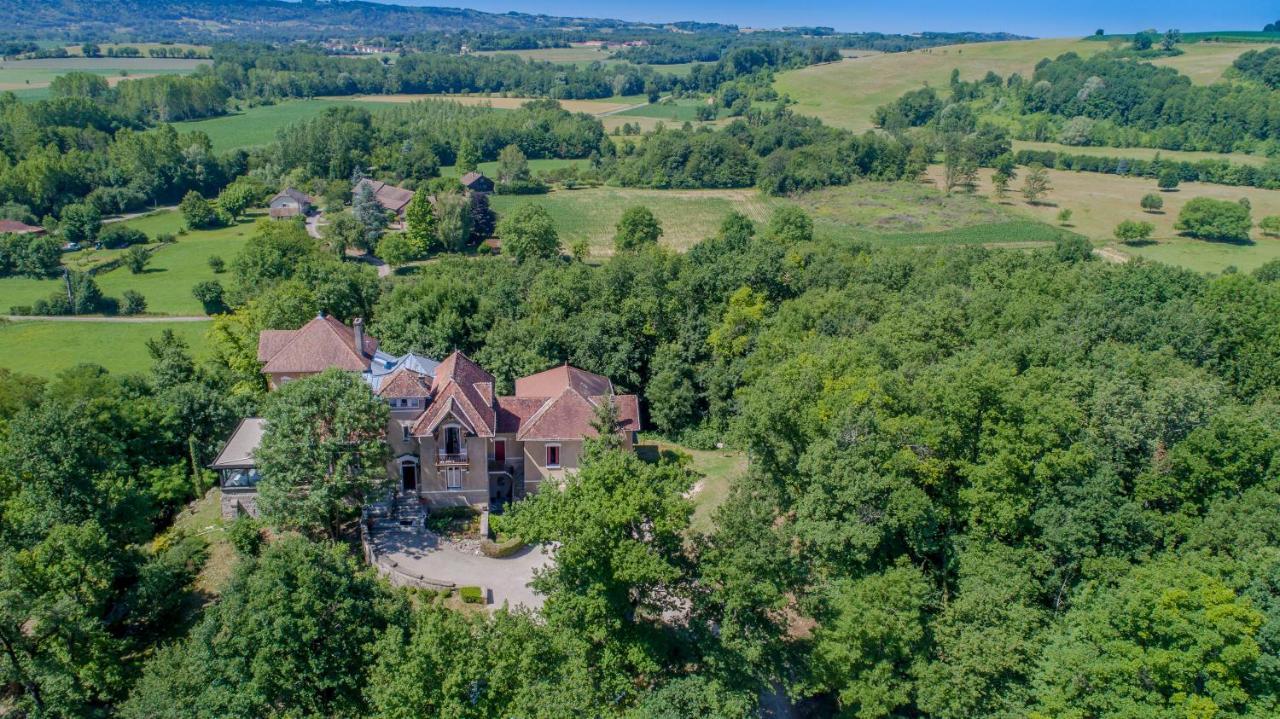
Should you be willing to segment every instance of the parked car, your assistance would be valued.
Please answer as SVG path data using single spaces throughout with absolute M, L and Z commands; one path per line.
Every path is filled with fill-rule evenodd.
M 76 242 L 66 242 L 62 247 L 62 251 L 67 252 L 72 252 L 80 250 L 82 247 L 80 243 Z

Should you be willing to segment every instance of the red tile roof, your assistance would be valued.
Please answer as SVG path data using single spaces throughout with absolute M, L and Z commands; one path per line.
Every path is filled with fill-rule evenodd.
M 364 178 L 353 189 L 353 193 L 358 192 L 361 186 L 368 184 L 372 186 L 377 199 L 382 206 L 388 210 L 399 213 L 403 210 L 412 199 L 414 192 L 410 190 L 392 185 L 380 181 Z
M 640 430 L 638 401 L 635 395 L 609 395 L 586 397 L 570 386 L 553 398 L 546 399 L 536 412 L 522 421 L 516 434 L 516 439 L 520 441 L 566 441 L 598 436 L 599 432 L 592 426 L 598 406 L 612 397 L 618 411 L 618 431 L 623 432 Z
M 19 221 L 6 219 L 0 219 L 0 233 L 25 234 L 35 233 L 36 234 L 43 234 L 45 231 L 43 227 L 30 225 Z
M 413 428 L 413 434 L 420 436 L 432 433 L 445 417 L 451 414 L 470 425 L 477 436 L 490 437 L 494 435 L 497 424 L 494 391 L 494 378 L 459 351 L 455 351 L 439 364 L 436 369 L 432 386 L 433 396 L 430 405 Z
M 376 393 L 379 397 L 393 398 L 429 397 L 431 393 L 431 386 L 427 378 L 416 372 L 402 367 L 382 380 Z
M 353 330 L 335 318 L 322 315 L 310 321 L 300 329 L 291 331 L 270 330 L 262 332 L 259 337 L 258 359 L 265 363 L 262 371 L 266 373 L 300 373 L 321 372 L 332 367 L 350 371 L 366 371 L 378 346 L 377 340 L 365 334 L 362 351 L 357 350 Z
M 536 374 L 517 379 L 515 383 L 515 394 L 519 397 L 553 397 L 570 388 L 585 396 L 593 396 L 613 394 L 612 382 L 606 377 L 565 364 Z

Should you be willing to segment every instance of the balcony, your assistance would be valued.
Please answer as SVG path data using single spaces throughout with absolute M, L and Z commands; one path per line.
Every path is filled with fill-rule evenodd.
M 449 451 L 444 447 L 437 449 L 437 464 L 443 465 L 450 464 L 458 464 L 465 465 L 469 463 L 468 453 L 465 447 L 453 451 Z

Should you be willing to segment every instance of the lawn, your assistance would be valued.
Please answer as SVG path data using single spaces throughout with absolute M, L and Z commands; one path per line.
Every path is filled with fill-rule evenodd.
M 165 536 L 180 534 L 199 536 L 206 540 L 208 547 L 208 558 L 196 578 L 193 588 L 193 609 L 197 609 L 217 597 L 229 581 L 237 559 L 236 553 L 227 536 L 227 527 L 221 516 L 221 491 L 215 486 L 203 497 L 191 503 L 176 517 L 172 528 Z
M 42 377 L 51 377 L 60 371 L 82 363 L 98 364 L 113 372 L 146 372 L 152 364 L 144 343 L 149 339 L 157 337 L 166 329 L 171 329 L 189 344 L 197 356 L 203 356 L 206 345 L 205 337 L 211 322 L 149 322 L 141 323 L 102 321 L 67 321 L 33 320 L 0 323 L 0 367 Z
M 875 108 L 895 99 L 905 92 L 926 85 L 945 88 L 952 68 L 959 68 L 962 79 L 978 79 L 991 70 L 1005 77 L 1015 71 L 1029 77 L 1040 59 L 1072 51 L 1085 55 L 1107 49 L 1106 43 L 1086 42 L 1073 38 L 967 44 L 932 48 L 904 53 L 888 53 L 844 60 L 778 74 L 774 87 L 797 101 L 796 112 L 817 116 L 829 124 L 857 131 L 871 129 L 871 114 Z
M 219 255 L 229 263 L 251 235 L 254 221 L 261 217 L 261 213 L 252 214 L 233 227 L 196 231 L 177 236 L 182 224 L 181 216 L 175 211 L 163 211 L 124 222 L 143 231 L 152 238 L 161 233 L 175 234 L 177 242 L 153 247 L 152 260 L 144 273 L 135 275 L 123 266 L 94 276 L 105 296 L 119 299 L 125 290 L 137 290 L 148 300 L 148 314 L 167 315 L 201 315 L 204 310 L 191 294 L 191 288 L 199 281 L 220 278 L 208 267 L 208 257 Z M 62 288 L 61 279 L 35 280 L 27 278 L 11 277 L 0 279 L 0 312 L 7 312 L 13 306 L 28 305 Z M 65 255 L 65 260 L 73 269 L 113 258 L 120 250 L 87 250 Z
M 201 131 L 210 137 L 215 153 L 267 145 L 276 139 L 278 131 L 292 124 L 318 116 L 328 108 L 355 104 L 376 111 L 386 105 L 338 99 L 290 100 L 273 105 L 257 106 L 224 116 L 199 120 L 175 123 L 174 127 L 180 132 Z
M 655 437 L 647 436 L 641 439 L 641 445 L 655 447 L 660 451 L 672 451 L 690 456 L 690 466 L 700 476 L 690 494 L 694 504 L 692 527 L 701 533 L 710 533 L 715 527 L 713 520 L 714 513 L 727 497 L 733 482 L 746 474 L 748 462 L 744 452 L 730 449 L 702 450 L 693 449 Z
M 1154 180 L 1092 173 L 1049 170 L 1052 188 L 1043 205 L 1029 206 L 1017 193 L 1021 180 L 1015 180 L 1006 207 L 1023 216 L 1054 224 L 1060 209 L 1072 209 L 1070 229 L 1088 237 L 1097 245 L 1111 245 L 1122 253 L 1143 256 L 1206 272 L 1219 272 L 1229 266 L 1249 270 L 1280 256 L 1280 240 L 1263 236 L 1255 229 L 1252 244 L 1214 243 L 1182 237 L 1174 228 L 1178 212 L 1189 199 L 1202 196 L 1232 201 L 1248 197 L 1255 222 L 1263 216 L 1280 214 L 1280 192 L 1255 188 L 1235 187 L 1203 183 L 1183 183 L 1176 192 L 1159 193 L 1164 200 L 1163 212 L 1154 214 L 1142 211 L 1138 204 L 1142 196 L 1156 191 Z M 1145 220 L 1155 225 L 1154 244 L 1138 247 L 1116 244 L 1112 235 L 1115 226 L 1124 219 Z M 989 170 L 980 173 L 979 193 L 990 194 Z M 941 169 L 934 166 L 929 174 L 936 181 L 940 181 Z

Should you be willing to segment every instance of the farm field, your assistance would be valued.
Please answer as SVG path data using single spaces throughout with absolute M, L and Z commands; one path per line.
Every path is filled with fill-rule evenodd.
M 1160 193 L 1165 202 L 1162 214 L 1143 212 L 1138 206 L 1141 196 L 1156 191 L 1153 180 L 1092 173 L 1048 170 L 1052 187 L 1045 205 L 1029 206 L 1017 193 L 1021 180 L 1015 180 L 1006 206 L 1027 217 L 1055 224 L 1057 213 L 1064 207 L 1073 211 L 1069 229 L 1091 238 L 1096 246 L 1110 245 L 1124 254 L 1147 257 L 1205 272 L 1219 272 L 1230 266 L 1246 271 L 1280 256 L 1280 239 L 1265 237 L 1255 229 L 1252 244 L 1209 242 L 1180 236 L 1173 226 L 1181 207 L 1189 200 L 1201 195 L 1234 202 L 1246 196 L 1250 201 L 1255 222 L 1263 216 L 1280 214 L 1280 192 L 1259 189 L 1199 183 L 1183 183 L 1177 192 Z M 1116 243 L 1112 234 L 1115 225 L 1125 219 L 1144 220 L 1155 224 L 1154 243 L 1136 247 Z M 990 171 L 981 171 L 978 192 L 988 196 L 991 192 Z M 941 167 L 932 167 L 929 173 L 936 183 L 941 181 Z
M 908 246 L 946 244 L 1020 245 L 1051 242 L 1062 233 L 1059 229 L 978 197 L 954 195 L 949 198 L 929 185 L 863 182 L 843 187 L 828 188 L 794 198 L 770 198 L 753 189 L 713 190 L 659 190 L 607 187 L 573 190 L 558 190 L 542 196 L 492 196 L 492 206 L 500 214 L 528 201 L 545 206 L 555 221 L 565 248 L 580 240 L 587 240 L 594 258 L 611 256 L 614 230 L 624 208 L 643 204 L 651 209 L 665 230 L 660 244 L 680 251 L 715 233 L 726 213 L 737 210 L 762 225 L 777 204 L 796 204 L 812 214 L 818 237 L 861 240 L 878 246 Z
M 209 136 L 215 152 L 219 152 L 263 146 L 274 141 L 279 130 L 297 122 L 318 116 L 328 108 L 356 104 L 363 106 L 373 111 L 383 108 L 383 104 L 339 99 L 291 100 L 277 104 L 252 107 L 239 112 L 218 117 L 175 123 L 174 127 L 180 132 L 202 131 Z
M 111 84 L 125 79 L 167 74 L 184 74 L 192 72 L 201 64 L 208 64 L 209 60 L 197 60 L 158 58 L 102 58 L 50 58 L 26 60 L 13 60 L 0 62 L 0 90 L 28 91 L 46 88 L 54 78 L 72 71 L 89 72 L 105 76 Z
M 146 298 L 148 305 L 147 313 L 154 315 L 202 315 L 204 310 L 191 294 L 191 289 L 197 282 L 218 278 L 208 266 L 208 257 L 218 255 L 229 263 L 247 240 L 252 231 L 252 222 L 262 215 L 251 216 L 236 226 L 204 231 L 195 231 L 178 237 L 176 242 L 155 248 L 149 265 L 144 273 L 135 275 L 123 266 L 94 276 L 105 297 L 120 298 L 125 290 L 136 290 Z M 63 283 L 58 279 L 39 280 L 17 277 L 0 279 L 0 313 L 7 313 L 12 306 L 28 305 L 60 289 Z M 127 221 L 123 224 L 145 231 L 151 239 L 160 233 L 177 234 L 182 224 L 181 216 L 175 211 L 164 211 Z M 71 253 L 66 256 L 68 261 L 74 261 L 80 253 Z M 117 254 L 121 251 L 103 251 Z
M 1226 160 L 1242 164 L 1260 166 L 1266 163 L 1269 158 L 1239 152 L 1227 153 L 1169 150 L 1152 148 L 1130 147 L 1073 146 L 1057 143 L 1013 140 L 1013 150 L 1044 150 L 1070 154 L 1137 159 L 1152 159 L 1157 156 L 1169 160 L 1196 161 L 1208 159 L 1217 160 Z
M 945 87 L 952 68 L 959 68 L 962 79 L 978 79 L 991 70 L 1005 77 L 1015 71 L 1029 76 L 1040 59 L 1072 51 L 1085 55 L 1107 49 L 1106 43 L 1084 42 L 1075 38 L 983 43 L 941 47 L 903 53 L 889 53 L 850 59 L 777 74 L 775 88 L 796 100 L 795 112 L 817 116 L 828 124 L 857 131 L 871 129 L 871 114 L 876 107 L 895 99 L 903 93 L 926 84 Z
M 1250 50 L 1260 50 L 1275 46 L 1274 43 L 1257 43 L 1235 42 L 1228 43 L 1212 42 L 1198 42 L 1179 45 L 1184 54 L 1172 57 L 1155 59 L 1150 62 L 1155 65 L 1171 67 L 1186 75 L 1196 84 L 1210 84 L 1222 78 L 1224 72 L 1241 53 Z
M 385 103 L 395 103 L 400 104 L 431 100 L 451 101 L 466 105 L 488 105 L 496 109 L 517 109 L 526 103 L 539 98 L 471 95 L 425 94 L 389 94 L 387 95 L 355 95 L 347 97 L 332 96 L 319 99 L 327 101 L 355 101 L 372 104 Z M 593 100 L 558 100 L 567 111 L 594 114 L 620 111 L 639 103 L 646 102 L 642 96 L 627 96 Z
M 664 121 L 680 123 L 697 121 L 697 111 L 699 107 L 705 105 L 705 100 L 691 98 L 683 99 L 643 105 L 616 113 L 615 117 L 635 117 L 652 118 Z
M 116 322 L 110 321 L 80 322 L 33 320 L 0 323 L 0 367 L 40 377 L 50 378 L 61 371 L 82 363 L 99 364 L 114 373 L 127 372 L 145 372 L 150 368 L 151 360 L 147 353 L 145 342 L 160 335 L 166 329 L 170 329 L 187 342 L 197 357 L 204 356 L 206 344 L 205 336 L 212 322 Z

